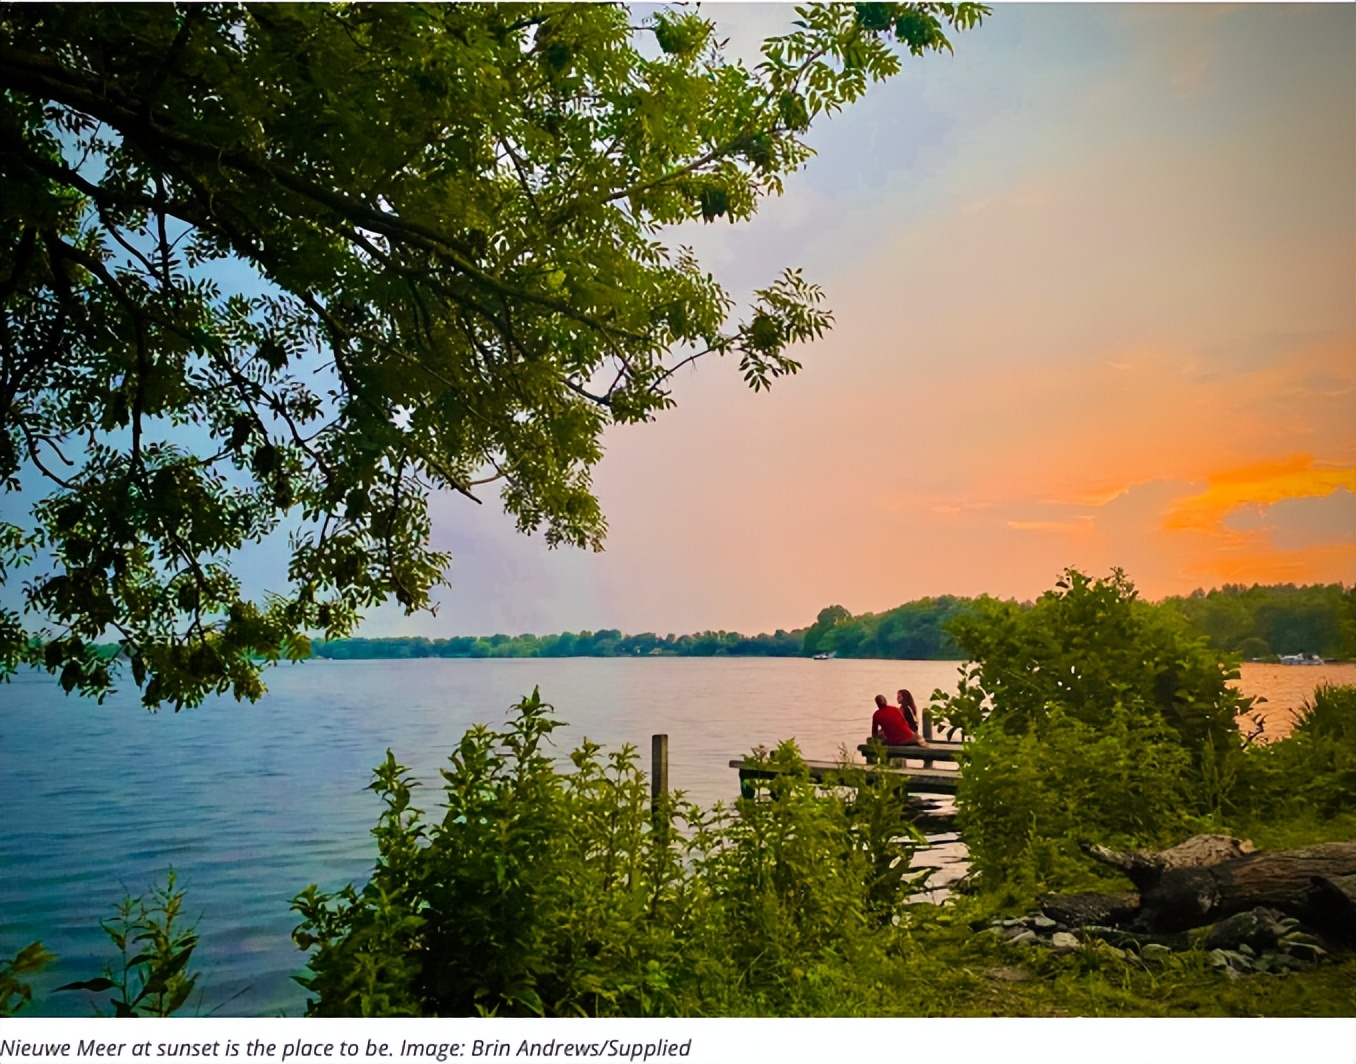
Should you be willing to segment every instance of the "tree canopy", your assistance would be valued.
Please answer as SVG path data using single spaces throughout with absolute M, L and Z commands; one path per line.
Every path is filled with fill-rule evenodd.
M 543 530 L 548 543 L 599 548 L 607 527 L 589 483 L 607 425 L 648 420 L 670 405 L 673 372 L 704 354 L 731 355 L 755 391 L 798 368 L 789 347 L 819 336 L 831 323 L 820 289 L 792 268 L 767 283 L 743 312 L 688 249 L 663 244 L 662 231 L 681 222 L 747 219 L 810 155 L 806 130 L 900 68 L 900 54 L 950 49 L 946 33 L 975 26 L 987 10 L 974 3 L 811 5 L 748 66 L 726 58 L 709 22 L 694 12 L 663 10 L 638 21 L 621 5 L 473 4 L 314 4 L 0 5 L 0 475 L 9 499 L 31 502 L 27 515 L 0 522 L 0 579 L 25 571 L 24 612 L 0 610 L 0 676 L 28 660 L 58 674 L 63 687 L 100 695 L 113 679 L 91 641 L 113 633 L 148 706 L 194 704 L 213 691 L 258 697 L 260 661 L 305 656 L 307 632 L 342 637 L 369 607 L 392 597 L 409 611 L 425 608 L 450 559 L 429 547 L 428 495 L 493 482 L 521 531 Z M 255 602 L 232 567 L 242 549 L 282 528 L 292 529 L 287 586 Z
M 946 697 L 944 711 L 950 724 L 973 736 L 982 728 L 1017 734 L 1048 734 L 1050 714 L 1056 713 L 1094 728 L 1105 722 L 1114 706 L 1161 722 L 1179 746 L 1202 758 L 1236 749 L 1239 737 L 1236 718 L 1252 704 L 1227 682 L 1238 678 L 1235 659 L 1210 647 L 1207 637 L 1192 630 L 1186 619 L 1172 606 L 1146 603 L 1122 571 L 1114 568 L 1107 577 L 1094 578 L 1070 567 L 1030 608 L 985 597 L 950 622 L 949 630 L 971 662 L 963 671 L 957 695 Z

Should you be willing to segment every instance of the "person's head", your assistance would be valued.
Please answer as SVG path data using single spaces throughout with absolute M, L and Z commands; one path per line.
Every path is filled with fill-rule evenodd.
M 875 703 L 878 708 L 885 708 L 888 704 L 885 696 L 881 694 L 877 694 L 875 697 Z
M 916 712 L 917 707 L 913 697 L 908 689 L 899 689 L 897 696 L 898 704 L 902 707 L 906 706 Z

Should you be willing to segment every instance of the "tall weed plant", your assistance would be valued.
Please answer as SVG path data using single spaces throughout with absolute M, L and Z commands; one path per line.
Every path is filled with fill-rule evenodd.
M 41 942 L 33 942 L 8 959 L 0 960 L 0 1018 L 10 1017 L 32 1000 L 32 988 L 27 979 L 39 973 L 55 960 L 55 956 L 46 950 Z
M 195 923 L 189 923 L 184 911 L 186 892 L 180 885 L 174 869 L 170 869 L 164 885 L 153 885 L 138 898 L 127 894 L 117 906 L 113 917 L 101 922 L 102 929 L 119 952 L 119 960 L 104 965 L 102 976 L 58 986 L 57 991 L 86 991 L 96 994 L 109 993 L 110 1014 L 95 1008 L 96 1014 L 125 1018 L 144 1016 L 169 1017 L 184 1008 L 197 986 L 198 974 L 189 966 L 199 941 Z
M 1323 685 L 1301 706 L 1290 734 L 1277 742 L 1250 744 L 1240 764 L 1237 782 L 1231 793 L 1231 814 L 1243 830 L 1270 846 L 1294 846 L 1329 840 L 1346 839 L 1356 835 L 1356 685 Z
M 914 841 L 900 796 L 860 778 L 852 801 L 824 797 L 791 744 L 756 759 L 776 777 L 754 797 L 704 811 L 676 795 L 654 803 L 632 747 L 608 754 L 587 740 L 570 755 L 571 768 L 560 771 L 549 738 L 559 725 L 535 691 L 503 731 L 479 725 L 464 736 L 443 773 L 444 813 L 432 822 L 411 803 L 416 783 L 389 752 L 372 785 L 386 803 L 375 830 L 379 856 L 369 882 L 328 895 L 311 885 L 293 903 L 303 920 L 293 936 L 308 958 L 311 1015 L 777 1015 L 859 1013 L 882 1007 L 871 995 L 888 982 L 897 918 L 912 880 L 907 861 Z

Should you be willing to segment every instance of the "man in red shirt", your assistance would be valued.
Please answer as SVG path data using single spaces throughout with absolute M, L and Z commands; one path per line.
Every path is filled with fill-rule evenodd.
M 872 720 L 872 737 L 880 739 L 890 746 L 927 745 L 908 724 L 899 706 L 889 704 L 883 695 L 878 694 L 874 699 L 877 707 Z

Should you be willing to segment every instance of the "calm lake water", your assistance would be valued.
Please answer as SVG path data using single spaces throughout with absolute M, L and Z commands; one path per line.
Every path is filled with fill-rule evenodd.
M 794 737 L 807 757 L 831 759 L 867 735 L 874 694 L 910 687 L 921 704 L 935 688 L 953 689 L 959 663 L 718 658 L 578 659 L 313 662 L 271 670 L 268 695 L 254 706 L 216 699 L 193 711 L 146 713 L 129 690 L 99 704 L 64 696 L 46 674 L 22 675 L 0 689 L 0 957 L 38 938 L 60 958 L 37 982 L 28 1015 L 88 1014 L 86 995 L 49 993 L 60 983 L 96 976 L 113 949 L 97 926 L 125 893 L 139 894 L 173 867 L 188 891 L 189 912 L 199 918 L 200 1011 L 243 1016 L 300 1013 L 305 993 L 290 979 L 305 963 L 288 938 L 296 920 L 288 901 L 311 881 L 328 890 L 365 879 L 376 851 L 369 834 L 381 804 L 365 787 L 388 747 L 426 783 L 423 808 L 437 808 L 437 771 L 468 725 L 504 723 L 511 705 L 537 685 L 570 727 L 555 733 L 562 757 L 585 737 L 612 747 L 633 743 L 647 762 L 650 735 L 670 734 L 670 785 L 705 805 L 736 797 L 737 780 L 727 761 L 759 745 Z M 1244 666 L 1243 690 L 1266 695 L 1267 733 L 1282 735 L 1289 712 L 1321 681 L 1356 683 L 1356 666 L 1294 667 Z

